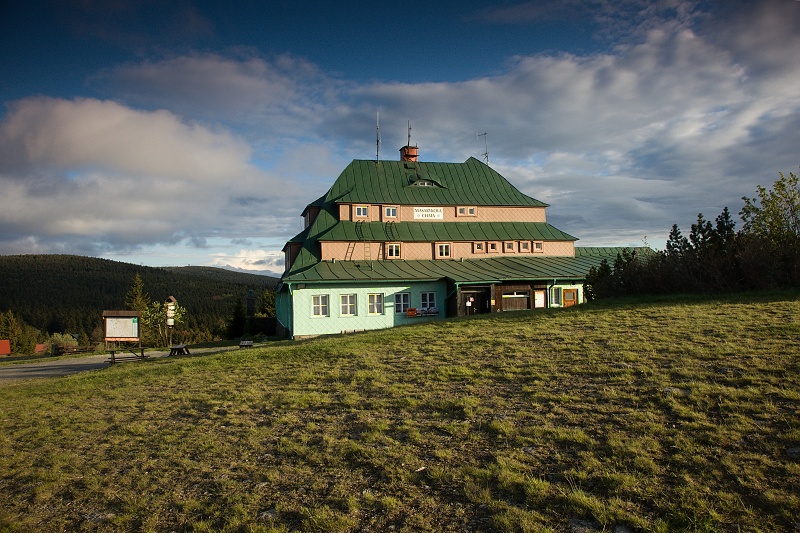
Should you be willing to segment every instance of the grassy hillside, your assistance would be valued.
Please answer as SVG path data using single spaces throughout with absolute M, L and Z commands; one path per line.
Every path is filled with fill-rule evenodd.
M 541 312 L 524 312 L 471 318 L 202 356 L 124 364 L 106 370 L 55 380 L 0 387 L 0 487 L 0 530 L 187 531 L 610 531 L 725 531 L 796 531 L 800 517 L 800 298 L 795 294 L 729 297 L 722 300 L 623 302 Z
M 124 300 L 137 272 L 142 277 L 147 292 L 152 299 L 162 301 L 172 294 L 186 308 L 193 328 L 205 328 L 213 332 L 215 328 L 224 328 L 224 321 L 230 317 L 237 298 L 244 303 L 248 289 L 253 288 L 259 297 L 265 288 L 274 287 L 278 280 L 267 276 L 234 272 L 211 267 L 154 268 L 95 258 L 66 255 L 19 255 L 0 257 L 0 311 L 12 310 L 15 315 L 34 327 L 51 332 L 90 333 L 101 324 L 102 311 L 108 309 L 124 309 Z

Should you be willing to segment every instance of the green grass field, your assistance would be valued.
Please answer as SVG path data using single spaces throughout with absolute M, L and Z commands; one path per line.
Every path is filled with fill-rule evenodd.
M 0 391 L 0 531 L 798 531 L 800 521 L 800 297 L 795 293 L 599 303 L 563 310 L 510 313 L 229 352 L 213 355 L 143 361 L 64 378 L 6 385 Z

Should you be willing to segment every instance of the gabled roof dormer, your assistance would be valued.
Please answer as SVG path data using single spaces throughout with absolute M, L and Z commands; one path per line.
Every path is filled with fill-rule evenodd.
M 447 188 L 442 179 L 428 172 L 423 171 L 417 162 L 404 162 L 403 165 L 404 171 L 408 180 L 408 186 L 413 187 L 430 187 Z

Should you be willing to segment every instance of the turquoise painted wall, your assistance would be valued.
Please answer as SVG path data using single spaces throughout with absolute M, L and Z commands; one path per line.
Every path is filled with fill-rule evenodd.
M 388 328 L 400 325 L 445 319 L 446 284 L 442 282 L 424 282 L 404 285 L 374 285 L 354 287 L 331 284 L 327 285 L 307 285 L 302 289 L 293 288 L 292 316 L 293 336 L 333 334 L 337 334 L 346 331 L 352 331 Z M 439 311 L 438 316 L 409 318 L 405 313 L 395 313 L 395 293 L 409 293 L 410 307 L 421 308 L 421 296 L 423 292 L 435 292 L 435 301 Z M 328 294 L 328 316 L 313 316 L 312 311 L 313 295 Z M 340 296 L 347 294 L 356 294 L 357 313 L 352 316 L 342 315 Z M 382 314 L 369 314 L 369 294 L 384 294 L 384 308 Z M 288 302 L 281 301 L 279 306 L 288 309 Z M 278 313 L 282 324 L 287 325 L 281 317 L 282 313 Z

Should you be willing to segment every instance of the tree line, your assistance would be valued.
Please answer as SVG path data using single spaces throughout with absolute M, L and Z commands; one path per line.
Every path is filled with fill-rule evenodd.
M 159 300 L 151 300 L 147 293 L 141 276 L 137 273 L 134 277 L 132 285 L 125 298 L 126 309 L 141 312 L 140 328 L 141 342 L 147 346 L 163 347 L 173 344 L 173 334 L 177 337 L 177 343 L 184 343 L 188 344 L 212 339 L 199 339 L 186 327 L 189 314 L 186 308 L 177 302 L 163 302 Z M 237 299 L 226 324 L 225 338 L 238 338 L 248 334 L 273 334 L 275 331 L 269 331 L 262 319 L 275 317 L 275 294 L 273 288 L 265 288 L 257 308 L 255 292 L 251 288 L 248 292 L 247 299 L 252 309 L 242 304 L 243 299 Z
M 126 296 L 136 275 L 140 276 L 153 298 L 148 302 L 162 307 L 152 311 L 165 313 L 164 304 L 168 296 L 174 296 L 185 311 L 180 326 L 173 331 L 187 344 L 229 338 L 235 307 L 244 303 L 250 290 L 255 292 L 258 308 L 278 282 L 277 278 L 254 274 L 234 272 L 212 267 L 174 267 L 166 268 L 146 267 L 102 259 L 65 255 L 20 255 L 0 257 L 0 339 L 12 339 L 12 354 L 33 353 L 36 344 L 52 342 L 54 334 L 59 343 L 74 339 L 79 346 L 95 345 L 103 341 L 102 311 L 126 309 Z
M 779 173 L 780 177 L 769 190 L 759 184 L 755 198 L 743 197 L 744 205 L 739 214 L 743 224 L 739 231 L 727 207 L 711 222 L 700 213 L 691 228 L 688 237 L 684 236 L 677 224 L 672 225 L 664 251 L 638 252 L 632 251 L 619 254 L 612 264 L 604 260 L 599 267 L 590 269 L 584 291 L 589 299 L 629 295 L 679 293 L 715 293 L 800 287 L 800 191 L 797 175 Z

